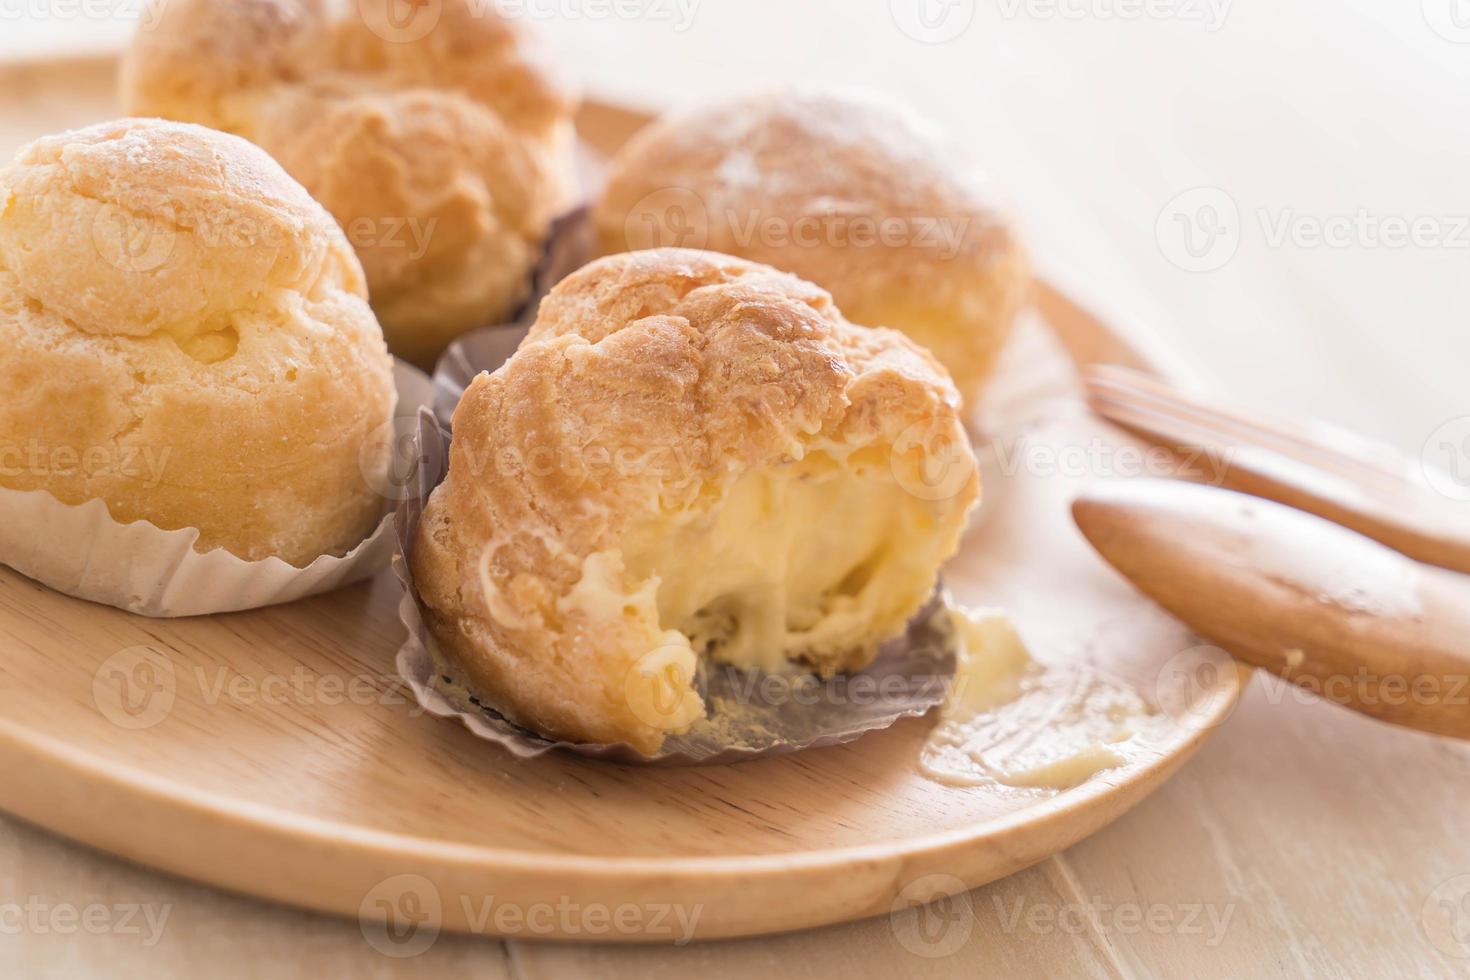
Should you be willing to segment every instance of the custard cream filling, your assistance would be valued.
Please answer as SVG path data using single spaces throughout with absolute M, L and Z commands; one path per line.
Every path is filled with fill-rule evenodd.
M 884 452 L 855 453 L 841 459 L 815 451 L 797 462 L 744 474 L 713 504 L 648 521 L 630 530 L 619 549 L 593 553 L 584 561 L 580 581 L 559 601 L 559 613 L 614 633 L 635 655 L 625 696 L 639 718 L 661 718 L 659 727 L 674 731 L 704 716 L 702 701 L 692 687 L 701 656 L 749 670 L 786 671 L 795 660 L 826 673 L 865 666 L 881 641 L 900 634 L 913 612 L 925 602 L 953 542 L 939 524 L 935 505 L 905 491 L 893 477 Z
M 921 752 L 920 769 L 928 778 L 955 787 L 1008 787 L 1017 789 L 1060 791 L 1080 784 L 1101 772 L 1128 764 L 1131 747 L 1151 726 L 1151 710 L 1129 686 L 1085 668 L 1044 668 L 1033 660 L 1009 619 L 996 610 L 950 609 L 960 663 L 939 723 Z
M 717 506 L 641 527 L 625 541 L 623 552 L 631 579 L 656 585 L 657 622 L 686 636 L 695 652 L 741 668 L 778 672 L 797 659 L 826 673 L 867 664 L 879 641 L 896 636 L 927 597 L 951 543 L 936 525 L 934 506 L 906 492 L 894 479 L 886 463 L 857 454 L 842 461 L 820 451 L 778 468 L 753 471 L 737 479 Z

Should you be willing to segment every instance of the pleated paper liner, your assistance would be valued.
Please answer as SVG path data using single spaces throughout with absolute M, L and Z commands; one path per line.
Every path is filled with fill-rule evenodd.
M 336 589 L 367 578 L 390 566 L 395 549 L 392 514 L 401 494 L 385 486 L 385 514 L 371 535 L 346 554 L 327 554 L 300 568 L 274 557 L 249 562 L 221 548 L 200 552 L 193 549 L 200 532 L 195 528 L 164 530 L 145 520 L 123 523 L 115 520 L 100 499 L 69 506 L 45 491 L 0 490 L 0 552 L 7 566 L 62 593 L 158 619 L 233 612 L 284 603 Z M 395 362 L 398 405 L 396 420 L 377 435 L 393 442 L 394 465 L 403 473 L 403 458 L 419 408 L 432 402 L 432 385 L 427 375 L 401 362 Z

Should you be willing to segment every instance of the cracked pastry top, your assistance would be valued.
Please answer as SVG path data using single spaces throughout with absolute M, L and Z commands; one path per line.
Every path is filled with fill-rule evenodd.
M 894 330 L 856 327 L 843 318 L 828 292 L 769 267 L 711 253 L 666 248 L 602 258 L 566 279 L 545 299 L 530 334 L 506 365 L 475 378 L 455 413 L 448 476 L 432 495 L 418 530 L 413 571 L 431 632 L 468 685 L 514 722 L 554 737 L 582 742 L 627 742 L 646 754 L 705 714 L 692 682 L 701 658 L 770 671 L 805 668 L 826 674 L 863 668 L 931 596 L 941 564 L 954 553 L 980 487 L 953 383 L 931 355 Z
M 368 303 L 361 267 L 337 225 L 273 160 L 242 139 L 195 126 L 151 120 L 124 120 L 39 139 L 0 172 L 0 389 L 0 487 L 46 491 L 69 505 L 100 498 L 118 522 L 146 520 L 164 529 L 199 528 L 198 551 L 221 547 L 248 561 L 274 555 L 297 565 L 359 544 L 381 516 L 382 500 L 372 485 L 388 461 L 363 449 L 369 435 L 392 418 L 395 399 L 391 361 Z
M 1029 262 L 994 189 L 969 155 L 906 107 L 864 93 L 794 89 L 743 97 L 666 114 L 638 134 L 612 159 L 605 193 L 594 214 L 603 252 L 681 244 L 736 255 L 796 274 L 829 290 L 846 316 L 857 324 L 898 328 L 938 356 L 968 401 L 982 389 L 1030 287 Z
M 123 64 L 123 102 L 129 113 L 196 122 L 243 136 L 265 148 L 341 222 L 365 267 L 373 304 L 394 353 L 427 368 L 453 338 L 470 329 L 504 321 L 524 302 L 551 220 L 575 198 L 573 114 L 578 103 L 524 24 L 501 16 L 492 3 L 452 0 L 414 6 L 395 0 L 359 0 L 341 5 L 312 0 L 170 0 L 136 36 Z

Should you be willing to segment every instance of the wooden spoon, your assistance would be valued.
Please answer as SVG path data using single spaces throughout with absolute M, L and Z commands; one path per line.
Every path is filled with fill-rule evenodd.
M 1136 586 L 1195 630 L 1240 658 L 1350 708 L 1390 723 L 1470 740 L 1470 577 L 1415 562 L 1364 536 L 1307 513 L 1240 493 L 1175 480 L 1132 480 L 1101 483 L 1073 503 L 1076 524 L 1098 552 Z

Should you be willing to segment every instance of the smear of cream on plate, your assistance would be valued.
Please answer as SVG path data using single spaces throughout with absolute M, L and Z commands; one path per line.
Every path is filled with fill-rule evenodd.
M 1002 786 L 1018 789 L 1058 791 L 1074 787 L 1099 773 L 1128 763 L 1128 747 L 1157 717 L 1138 694 L 1123 683 L 1086 668 L 1045 668 L 1034 661 L 1003 612 L 950 608 L 960 663 L 939 722 L 921 752 L 920 769 L 927 777 L 946 785 L 960 787 Z

